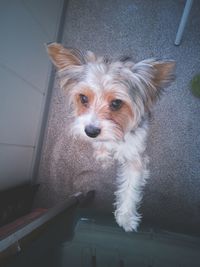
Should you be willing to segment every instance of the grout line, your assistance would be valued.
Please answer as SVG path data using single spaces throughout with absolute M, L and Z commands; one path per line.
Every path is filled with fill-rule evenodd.
M 48 38 L 50 38 L 50 34 L 48 33 L 40 22 L 35 16 L 31 9 L 26 2 L 28 1 L 21 0 L 22 3 L 25 8 L 31 16 L 36 23 L 37 23 L 39 27 L 42 31 L 44 35 Z
M 0 65 L 0 67 L 7 71 L 7 72 L 11 72 L 14 76 L 18 78 L 30 86 L 31 86 L 32 89 L 37 92 L 44 96 L 46 94 L 44 93 L 40 90 L 40 89 L 30 82 L 22 77 L 22 76 L 12 69 L 3 63 L 1 62 Z M 2 61 L 4 61 L 1 58 L 0 59 Z
M 16 144 L 12 143 L 6 143 L 0 142 L 0 146 L 11 146 L 22 147 L 35 149 L 35 146 L 31 145 Z

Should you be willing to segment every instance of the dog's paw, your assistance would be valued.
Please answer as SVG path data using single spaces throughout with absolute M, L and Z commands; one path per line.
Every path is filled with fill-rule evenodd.
M 123 227 L 123 228 L 126 232 L 137 231 L 141 217 L 137 212 L 134 216 L 129 214 L 130 213 L 121 213 L 117 211 L 116 210 L 114 214 L 115 216 L 116 222 L 117 222 L 119 226 Z

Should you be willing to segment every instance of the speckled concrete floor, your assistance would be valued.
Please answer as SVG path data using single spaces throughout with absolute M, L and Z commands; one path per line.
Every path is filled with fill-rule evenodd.
M 200 100 L 192 96 L 189 89 L 189 83 L 192 77 L 200 71 L 200 33 L 198 29 L 200 25 L 200 1 L 194 1 L 189 21 L 187 25 L 181 46 L 177 47 L 173 44 L 185 1 L 181 0 L 174 1 L 142 0 L 87 0 L 83 1 L 75 0 L 69 0 L 63 39 L 64 46 L 76 47 L 82 50 L 92 50 L 98 54 L 116 56 L 125 54 L 130 55 L 137 61 L 150 57 L 169 58 L 177 61 L 177 78 L 175 82 L 166 92 L 154 109 L 147 150 L 150 157 L 150 166 L 151 176 L 145 189 L 144 198 L 141 209 L 144 217 L 144 221 L 165 228 L 173 230 L 200 232 L 199 228 L 200 220 Z M 109 212 L 113 211 L 113 207 L 115 184 L 115 165 L 105 172 L 92 157 L 91 149 L 88 144 L 71 140 L 67 134 L 70 126 L 67 117 L 65 105 L 65 97 L 59 89 L 56 81 L 55 83 L 42 157 L 38 181 L 42 184 L 37 200 L 41 205 L 50 206 L 68 196 L 72 193 L 80 190 L 85 191 L 94 188 L 97 192 L 94 207 L 100 211 Z

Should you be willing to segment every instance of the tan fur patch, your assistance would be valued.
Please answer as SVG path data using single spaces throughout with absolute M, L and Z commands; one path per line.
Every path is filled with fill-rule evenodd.
M 172 77 L 171 77 L 175 67 L 175 62 L 173 61 L 170 61 L 166 62 L 156 62 L 153 66 L 155 70 L 156 71 L 154 76 L 152 80 L 153 85 L 158 89 L 161 87 L 162 87 L 163 82 L 164 84 L 166 83 L 172 79 Z
M 85 113 L 92 104 L 94 101 L 94 94 L 92 90 L 88 88 L 81 88 L 81 89 L 77 94 L 76 92 L 75 99 L 75 106 L 76 114 L 79 116 Z M 84 94 L 83 95 L 87 96 L 88 100 L 88 102 L 85 106 L 82 102 L 81 103 L 80 94 Z
M 128 123 L 129 123 L 131 118 L 133 117 L 133 113 L 131 108 L 129 104 L 126 102 L 122 100 L 123 102 L 123 103 L 120 109 L 115 111 L 111 111 L 109 107 L 109 118 L 109 119 L 113 120 L 124 132 L 127 127 Z M 110 102 L 118 98 L 115 93 L 109 92 L 107 92 L 104 97 L 109 106 Z
M 104 103 L 101 103 L 100 108 L 97 106 L 95 107 L 96 111 L 96 113 L 100 119 L 111 120 L 116 124 L 116 130 L 118 135 L 124 133 L 127 128 L 128 125 L 133 117 L 132 109 L 131 108 L 129 104 L 124 101 L 120 109 L 115 111 L 113 111 L 110 109 L 110 105 L 111 101 L 117 99 L 117 97 L 115 93 L 113 92 L 105 92 L 102 97 L 102 102 Z
M 64 69 L 71 66 L 80 66 L 81 64 L 81 63 L 78 57 L 73 54 L 73 50 L 67 49 L 62 46 L 62 45 L 55 43 L 53 43 L 49 45 L 48 44 L 47 49 L 48 53 L 52 61 L 59 70 Z

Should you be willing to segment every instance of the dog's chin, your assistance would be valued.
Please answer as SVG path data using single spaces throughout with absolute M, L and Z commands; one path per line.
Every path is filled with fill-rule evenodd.
M 117 137 L 113 135 L 112 137 L 110 136 L 104 136 L 106 137 L 102 136 L 102 137 L 100 136 L 96 138 L 93 140 L 91 141 L 97 142 L 101 142 L 101 143 L 105 142 L 106 143 L 110 142 L 110 143 L 114 142 L 118 142 L 116 143 L 124 141 L 124 136 Z
M 120 142 L 124 140 L 122 136 L 121 138 L 117 137 L 113 136 L 115 135 L 111 136 L 103 136 L 99 135 L 99 136 L 93 138 L 88 136 L 84 133 L 80 133 L 74 132 L 76 133 L 72 133 L 73 136 L 76 140 L 76 138 L 87 142 L 94 143 L 103 143 L 101 144 L 105 143 Z
M 113 142 L 113 140 L 108 138 L 104 138 L 98 137 L 100 138 L 94 138 L 90 141 L 92 142 L 97 143 L 104 143 Z

